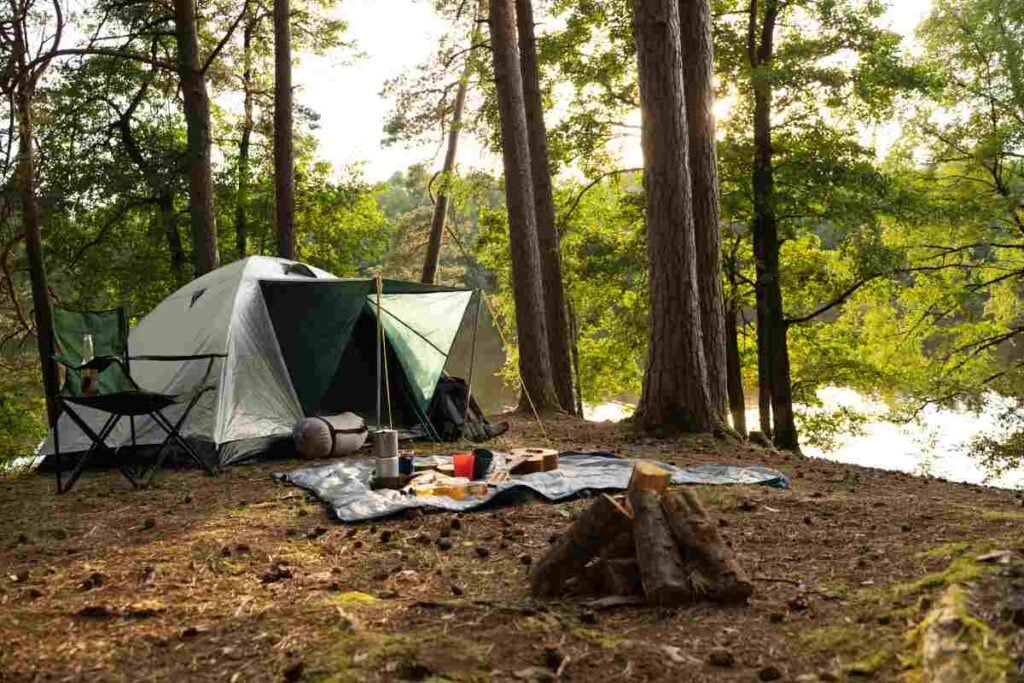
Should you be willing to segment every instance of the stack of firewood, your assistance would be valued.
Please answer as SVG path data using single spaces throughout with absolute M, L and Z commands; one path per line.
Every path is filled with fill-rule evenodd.
M 753 593 L 753 586 L 691 489 L 669 490 L 670 473 L 652 463 L 639 463 L 634 469 L 629 489 L 623 498 L 601 495 L 553 545 L 545 557 L 531 571 L 531 587 L 535 598 L 554 598 L 565 595 L 645 596 L 648 602 L 666 607 L 706 600 L 721 603 L 742 603 Z

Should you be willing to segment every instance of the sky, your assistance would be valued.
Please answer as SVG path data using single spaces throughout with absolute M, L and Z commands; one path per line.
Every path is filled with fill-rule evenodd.
M 303 57 L 295 73 L 299 101 L 320 114 L 320 155 L 340 170 L 359 164 L 365 179 L 372 181 L 383 180 L 417 162 L 441 163 L 436 142 L 410 148 L 401 145 L 386 147 L 382 144 L 384 123 L 393 103 L 380 95 L 385 82 L 427 60 L 435 49 L 444 25 L 433 15 L 429 0 L 342 0 L 335 13 L 349 24 L 349 39 L 356 42 L 362 56 L 354 59 L 347 53 Z M 892 29 L 909 36 L 931 8 L 931 0 L 894 0 L 885 20 Z M 465 140 L 460 143 L 460 165 L 495 168 L 497 159 L 474 141 Z M 639 159 L 639 142 L 621 150 L 627 161 Z

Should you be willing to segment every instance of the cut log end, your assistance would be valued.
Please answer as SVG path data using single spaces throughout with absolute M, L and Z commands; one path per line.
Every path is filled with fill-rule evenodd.
M 643 461 L 635 464 L 628 487 L 628 491 L 648 491 L 660 493 L 667 489 L 671 481 L 671 473 L 652 462 Z

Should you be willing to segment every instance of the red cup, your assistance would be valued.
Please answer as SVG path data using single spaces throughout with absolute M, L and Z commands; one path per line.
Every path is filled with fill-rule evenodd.
M 475 456 L 471 453 L 455 453 L 452 457 L 455 477 L 463 477 L 472 480 L 475 461 Z

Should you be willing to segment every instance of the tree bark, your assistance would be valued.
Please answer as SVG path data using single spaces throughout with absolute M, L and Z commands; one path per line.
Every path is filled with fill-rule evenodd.
M 187 160 L 189 167 L 189 201 L 192 233 L 194 269 L 197 277 L 219 267 L 218 239 L 214 205 L 215 201 L 211 154 L 212 148 L 209 98 L 199 50 L 197 19 L 193 0 L 174 0 L 175 22 L 179 77 L 182 89 L 187 130 Z
M 182 286 L 187 282 L 186 269 L 186 257 L 178 226 L 178 220 L 174 205 L 173 180 L 167 179 L 166 168 L 156 168 L 146 159 L 133 130 L 132 119 L 135 108 L 142 100 L 149 87 L 148 82 L 142 86 L 129 108 L 121 113 L 116 123 L 120 138 L 126 154 L 142 175 L 145 180 L 151 200 L 157 207 L 156 226 L 165 237 L 168 246 L 170 271 L 177 285 Z
M 55 351 L 52 311 L 41 238 L 42 222 L 36 190 L 36 163 L 34 151 L 34 126 L 31 107 L 34 93 L 34 80 L 26 65 L 27 45 L 22 18 L 28 10 L 15 0 L 11 0 L 13 24 L 12 30 L 11 63 L 16 72 L 12 96 L 18 136 L 17 190 L 21 200 L 22 218 L 34 309 L 33 313 L 48 417 L 51 425 L 55 424 L 59 414 L 56 399 L 59 389 L 57 369 L 51 354 Z
M 756 287 L 757 291 L 759 338 L 759 377 L 768 381 L 771 403 L 773 443 L 780 448 L 797 451 L 799 447 L 792 402 L 792 392 L 787 337 L 787 327 L 784 316 L 780 277 L 778 222 L 776 217 L 771 114 L 773 93 L 771 83 L 765 72 L 773 57 L 774 34 L 778 17 L 778 0 L 766 0 L 759 32 L 756 0 L 751 0 L 749 33 L 754 102 L 754 134 L 755 154 L 752 179 L 754 211 L 753 232 L 755 257 L 758 262 Z
M 524 387 L 538 410 L 558 409 L 559 401 L 553 385 L 545 316 L 542 280 L 532 186 L 529 146 L 516 35 L 515 15 L 513 0 L 491 0 L 489 18 L 495 79 L 500 122 L 510 236 L 513 290 L 515 302 L 519 349 L 519 368 Z
M 689 141 L 689 154 L 701 321 L 709 391 L 712 405 L 723 418 L 728 394 L 727 383 L 726 340 L 722 280 L 719 189 L 717 162 L 716 127 L 713 110 L 715 101 L 714 74 L 714 59 L 710 0 L 679 0 L 682 40 L 683 68 Z
M 562 273 L 559 235 L 557 229 L 543 101 L 540 81 L 532 0 L 515 0 L 525 108 L 530 150 L 531 169 L 544 295 L 545 316 L 548 333 L 548 345 L 554 384 L 562 409 L 571 414 L 576 414 L 566 301 Z
M 664 428 L 691 431 L 711 431 L 718 413 L 711 404 L 702 340 L 695 249 L 678 2 L 674 0 L 634 0 L 641 102 L 650 288 L 650 324 L 648 359 L 641 397 L 635 419 L 645 429 Z
M 294 222 L 295 197 L 294 184 L 293 107 L 291 49 L 290 0 L 274 0 L 275 74 L 274 153 L 276 223 L 278 238 L 278 256 L 291 260 L 296 258 L 296 238 Z
M 167 242 L 169 254 L 169 265 L 176 284 L 180 287 L 187 283 L 186 268 L 187 259 L 178 226 L 178 219 L 174 204 L 174 194 L 168 190 L 158 192 L 155 198 L 158 212 L 158 224 Z
M 746 438 L 747 432 L 745 409 L 745 399 L 742 372 L 742 365 L 739 351 L 737 319 L 738 315 L 735 302 L 730 301 L 726 313 L 726 355 L 729 407 L 732 419 L 733 429 L 742 436 Z
M 259 22 L 257 18 L 250 15 L 247 19 L 243 31 L 243 117 L 238 152 L 238 172 L 235 211 L 234 215 L 237 258 L 241 259 L 247 257 L 248 245 L 248 207 L 251 176 L 250 161 L 251 138 L 254 129 L 253 106 L 254 97 L 252 43 L 254 34 Z
M 460 80 L 453 105 L 451 124 L 449 131 L 447 149 L 441 176 L 441 182 L 433 212 L 427 248 L 421 279 L 423 284 L 434 284 L 439 264 L 441 247 L 448 213 L 450 184 L 454 175 L 463 117 L 470 79 L 472 72 L 472 62 L 467 55 L 467 62 Z M 479 21 L 474 21 L 474 27 L 470 36 L 470 51 L 479 42 L 481 30 Z

